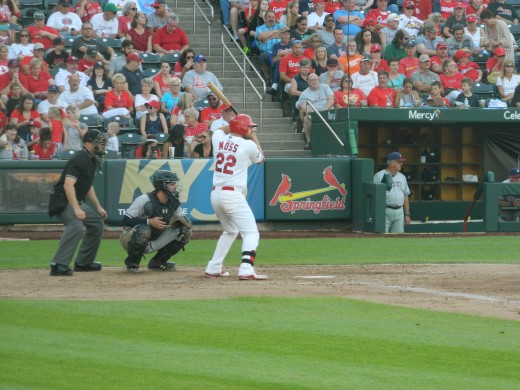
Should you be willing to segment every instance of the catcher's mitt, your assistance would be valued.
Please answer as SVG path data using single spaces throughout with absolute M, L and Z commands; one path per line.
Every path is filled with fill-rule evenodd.
M 191 229 L 192 228 L 192 224 L 190 220 L 184 216 L 174 216 L 169 220 L 169 225 L 173 228 L 179 228 L 183 227 L 187 229 Z

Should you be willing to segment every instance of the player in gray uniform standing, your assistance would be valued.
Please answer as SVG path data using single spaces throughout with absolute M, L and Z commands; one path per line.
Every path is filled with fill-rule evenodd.
M 209 278 L 228 277 L 229 273 L 222 270 L 224 260 L 239 232 L 242 238 L 242 259 L 238 274 L 239 280 L 265 280 L 268 276 L 255 273 L 254 265 L 259 240 L 259 234 L 253 213 L 247 202 L 245 195 L 247 187 L 247 169 L 252 163 L 262 164 L 265 160 L 254 130 L 256 126 L 248 115 L 239 114 L 230 121 L 230 125 L 222 127 L 214 132 L 212 139 L 215 167 L 213 181 L 213 190 L 211 194 L 211 204 L 224 230 L 218 241 L 215 251 L 205 270 L 205 276 Z
M 399 152 L 390 152 L 387 157 L 387 168 L 376 173 L 374 177 L 374 183 L 382 183 L 384 180 L 384 176 L 387 172 L 392 174 L 392 188 L 386 192 L 386 218 L 385 233 L 404 233 L 404 224 L 410 224 L 409 198 L 410 192 L 405 176 L 399 172 L 405 160 Z
M 191 223 L 184 217 L 177 189 L 178 177 L 175 173 L 165 170 L 159 170 L 154 175 L 153 179 L 154 191 L 137 197 L 126 211 L 123 217 L 123 230 L 120 240 L 122 247 L 126 250 L 128 255 L 125 260 L 128 272 L 134 273 L 139 272 L 139 264 L 144 254 L 157 251 L 148 264 L 149 270 L 170 271 L 175 271 L 175 263 L 168 260 L 182 249 L 188 243 L 191 236 Z

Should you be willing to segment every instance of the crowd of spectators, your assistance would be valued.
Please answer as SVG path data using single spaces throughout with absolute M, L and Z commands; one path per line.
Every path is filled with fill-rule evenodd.
M 6 0 L 0 8 L 0 159 L 44 159 L 59 158 L 82 148 L 81 140 L 89 125 L 102 127 L 109 135 L 108 151 L 120 152 L 119 136 L 124 127 L 144 140 L 129 157 L 144 158 L 168 157 L 168 152 L 154 146 L 160 133 L 167 136 L 175 129 L 175 145 L 179 145 L 175 157 L 211 157 L 206 134 L 213 122 L 221 119 L 226 108 L 209 90 L 208 83 L 212 82 L 222 90 L 222 85 L 215 75 L 206 69 L 207 58 L 190 48 L 188 36 L 180 26 L 184 23 L 163 0 L 155 0 L 149 4 L 128 0 L 118 0 L 100 4 L 92 0 L 59 0 L 51 7 L 31 3 L 30 8 L 17 0 Z M 201 112 L 194 108 L 195 103 Z

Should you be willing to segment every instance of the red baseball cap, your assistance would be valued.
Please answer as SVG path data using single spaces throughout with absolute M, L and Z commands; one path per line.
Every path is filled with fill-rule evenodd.
M 454 55 L 453 58 L 456 60 L 463 58 L 468 58 L 472 55 L 470 53 L 466 51 L 461 49 L 462 50 L 458 50 Z
M 464 3 L 460 2 L 456 2 L 454 8 L 454 9 L 457 8 L 463 8 L 464 10 L 465 6 Z
M 413 1 L 405 1 L 407 2 L 403 3 L 403 8 L 412 7 L 416 6 L 415 5 Z
M 506 51 L 505 48 L 499 47 L 494 50 L 494 55 L 497 56 L 504 56 L 506 55 Z
M 376 43 L 374 43 L 371 48 L 370 50 L 371 54 L 373 52 L 379 51 L 382 51 L 381 46 L 380 44 Z
M 475 14 L 471 14 L 466 17 L 466 22 L 476 22 L 477 20 L 477 18 Z
M 78 62 L 80 60 L 77 57 L 73 56 L 69 56 L 67 59 L 66 63 Z
M 438 44 L 437 42 L 436 48 L 445 47 L 446 49 L 447 45 L 445 42 L 444 42 L 439 42 Z
M 376 26 L 377 24 L 377 20 L 373 18 L 366 18 L 363 23 L 363 25 L 364 27 L 369 26 Z
M 38 127 L 38 128 L 42 128 L 42 124 L 39 119 L 34 119 L 30 122 L 29 126 Z
M 153 108 L 151 107 L 158 109 L 160 108 L 160 104 L 157 100 L 153 100 L 145 104 L 145 107 L 149 108 Z
M 128 62 L 134 60 L 139 61 L 137 62 L 142 62 L 142 60 L 139 56 L 139 55 L 135 53 L 131 53 L 126 56 L 127 63 Z

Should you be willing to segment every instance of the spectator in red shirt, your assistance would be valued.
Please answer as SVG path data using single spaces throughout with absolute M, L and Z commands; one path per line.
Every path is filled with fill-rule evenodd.
M 147 22 L 147 17 L 145 13 L 141 12 L 137 12 L 131 22 L 131 27 L 126 33 L 126 39 L 132 41 L 136 52 L 141 53 L 145 52 L 150 53 L 152 52 L 152 33 L 148 30 L 146 26 Z
M 82 21 L 83 22 L 89 22 L 94 15 L 102 13 L 103 11 L 101 7 L 98 3 L 91 0 L 80 0 L 76 5 L 76 12 Z
M 91 77 L 92 75 L 94 65 L 99 62 L 98 57 L 98 53 L 96 49 L 94 48 L 88 48 L 86 54 L 83 58 L 79 60 L 78 65 L 78 71 L 85 73 L 87 76 Z M 108 66 L 108 62 L 107 60 L 107 64 Z
M 399 73 L 403 74 L 407 77 L 411 77 L 412 74 L 419 70 L 420 66 L 420 62 L 416 55 L 416 49 L 414 43 L 410 41 L 406 47 L 406 52 L 407 56 L 399 61 Z
M 205 123 L 209 128 L 214 121 L 222 117 L 222 112 L 227 106 L 220 104 L 220 101 L 213 92 L 210 92 L 207 97 L 209 102 L 209 106 L 204 108 L 200 113 L 200 122 Z
M 445 96 L 452 104 L 460 93 L 461 86 L 461 82 L 464 77 L 459 71 L 455 61 L 451 59 L 448 59 L 443 62 L 442 67 L 443 73 L 439 77 L 442 85 L 445 92 Z
M 38 103 L 47 98 L 47 92 L 50 85 L 54 85 L 55 81 L 49 73 L 42 71 L 41 60 L 36 58 L 33 58 L 30 63 L 30 70 L 29 75 L 24 75 L 21 79 L 22 84 L 29 92 L 35 96 L 35 99 Z
M 57 30 L 51 27 L 45 25 L 45 15 L 43 11 L 38 11 L 34 13 L 34 25 L 28 26 L 27 29 L 29 31 L 31 42 L 35 44 L 39 43 L 43 44 L 44 49 L 47 50 L 53 47 L 53 40 L 56 38 L 61 37 Z
M 13 83 L 20 85 L 22 95 L 28 94 L 28 92 L 21 84 L 19 77 L 19 73 L 20 67 L 18 59 L 11 59 L 8 63 L 8 72 L 0 75 L 0 96 L 7 98 L 7 96 L 10 96 L 10 88 Z
M 376 25 L 377 31 L 387 26 L 387 19 L 391 12 L 387 9 L 388 1 L 386 0 L 377 0 L 377 8 L 373 8 L 368 11 L 365 15 L 365 19 L 373 19 L 376 21 Z
M 22 97 L 18 106 L 11 114 L 10 122 L 16 126 L 19 134 L 22 139 L 26 139 L 29 132 L 29 125 L 32 119 L 40 119 L 40 116 L 38 112 L 35 107 L 34 97 L 30 94 L 22 96 Z
M 270 2 L 269 7 L 270 10 L 274 11 L 275 15 L 276 21 L 279 21 L 281 17 L 285 12 L 288 5 L 290 1 L 288 0 L 274 0 Z
M 32 149 L 35 155 L 38 155 L 40 160 L 52 160 L 53 156 L 58 153 L 58 149 L 56 145 L 52 142 L 51 137 L 51 130 L 48 128 L 41 128 L 39 136 L 39 142 L 34 145 Z
M 471 54 L 469 51 L 461 49 L 456 52 L 453 58 L 457 62 L 457 66 L 459 70 L 464 76 L 469 78 L 476 83 L 481 81 L 483 73 L 478 64 L 468 61 Z
M 29 69 L 31 60 L 35 58 L 40 60 L 41 62 L 42 71 L 48 72 L 49 68 L 48 64 L 44 60 L 44 56 L 45 50 L 42 43 L 38 43 L 34 45 L 33 52 L 33 56 L 26 55 L 20 62 L 20 66 L 22 71 L 21 74 L 29 75 Z
M 185 128 L 185 133 L 187 138 L 187 142 L 191 145 L 191 150 L 193 150 L 197 144 L 202 142 L 201 136 L 204 131 L 210 128 L 204 123 L 199 122 L 199 118 L 200 114 L 195 108 L 186 108 L 183 113 L 186 121 Z
M 152 39 L 153 49 L 160 54 L 167 54 L 177 52 L 181 52 L 181 53 L 189 47 L 188 39 L 185 32 L 178 27 L 179 19 L 177 15 L 168 15 L 166 18 L 166 25 L 156 31 Z
M 133 1 L 128 1 L 123 4 L 122 10 L 122 15 L 117 17 L 119 25 L 118 34 L 118 38 L 125 38 L 127 33 L 131 27 L 131 23 L 133 20 L 137 12 L 137 3 Z M 135 47 L 135 42 L 134 45 Z
M 388 87 L 389 74 L 385 71 L 380 71 L 378 75 L 378 86 L 374 87 L 370 92 L 368 96 L 368 105 L 371 107 L 383 107 L 390 108 L 394 107 L 395 103 L 395 90 Z
M 382 70 L 389 72 L 389 69 L 387 61 L 381 58 L 382 56 L 381 50 L 382 51 L 381 47 L 378 43 L 374 43 L 371 48 L 371 54 L 370 52 L 371 60 L 371 70 L 377 72 L 377 73 Z
M 106 91 L 104 105 L 104 116 L 106 118 L 118 115 L 130 117 L 130 112 L 134 110 L 133 99 L 127 90 L 125 90 L 126 77 L 121 74 L 117 74 L 112 77 L 113 90 Z M 126 112 L 123 110 L 126 109 Z
M 430 60 L 431 60 L 430 67 L 432 71 L 438 74 L 442 74 L 442 64 L 445 60 L 449 58 L 448 47 L 446 43 L 444 42 L 439 42 L 436 47 L 436 55 L 431 57 Z
M 334 93 L 334 104 L 335 108 L 345 108 L 349 105 L 353 107 L 360 107 L 363 100 L 366 106 L 367 101 L 367 97 L 360 89 L 356 88 L 352 88 L 353 83 L 352 80 L 348 74 L 345 74 L 340 81 L 341 89 L 335 92 Z
M 291 53 L 284 56 L 280 61 L 279 67 L 280 75 L 280 80 L 285 83 L 284 89 L 286 93 L 288 93 L 290 86 L 291 81 L 294 76 L 299 73 L 300 61 L 304 57 L 302 53 L 302 44 L 300 40 L 293 40 L 291 48 Z
M 335 0 L 326 0 L 325 3 L 325 12 L 330 14 L 334 14 L 335 11 L 343 9 L 342 8 L 342 6 L 340 2 Z
M 486 63 L 486 69 L 487 79 L 488 83 L 495 84 L 498 78 L 501 74 L 504 62 L 506 58 L 506 51 L 503 47 L 499 47 L 494 50 L 494 56 L 489 58 Z

